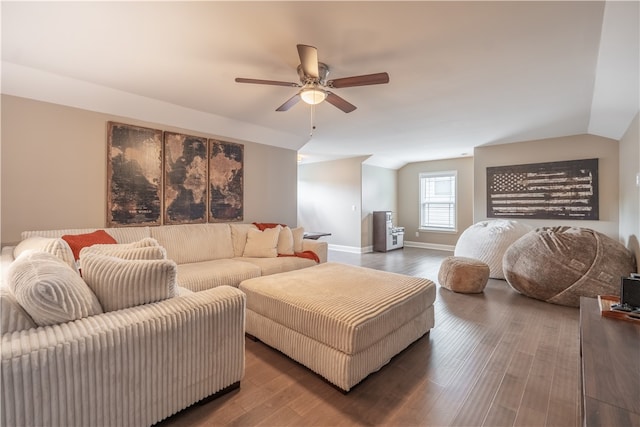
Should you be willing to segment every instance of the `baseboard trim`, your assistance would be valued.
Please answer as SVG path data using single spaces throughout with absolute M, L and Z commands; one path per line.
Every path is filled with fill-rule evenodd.
M 409 247 L 428 249 L 443 251 L 453 252 L 456 246 L 449 245 L 430 243 L 418 242 L 408 241 L 404 241 L 404 246 Z
M 359 247 L 346 246 L 340 245 L 328 244 L 328 249 L 331 250 L 341 252 L 360 254 L 365 253 L 372 252 L 372 246 L 368 246 L 363 248 Z
M 404 241 L 404 247 L 411 247 L 436 250 L 442 251 L 453 252 L 455 247 L 456 246 L 448 245 L 420 242 Z M 340 245 L 328 244 L 328 249 L 334 251 L 358 254 L 370 253 L 373 252 L 373 246 L 367 246 L 362 248 L 358 247 L 346 246 Z

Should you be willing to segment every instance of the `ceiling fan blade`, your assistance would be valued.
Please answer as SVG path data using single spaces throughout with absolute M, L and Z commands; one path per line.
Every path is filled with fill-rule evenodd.
M 355 110 L 357 107 L 351 104 L 342 98 L 335 94 L 331 92 L 327 92 L 326 101 L 338 108 L 344 112 L 349 113 Z
M 306 76 L 310 77 L 314 79 L 319 79 L 319 72 L 317 50 L 315 47 L 306 45 L 298 44 L 297 48 L 301 63 L 302 68 Z
M 296 94 L 275 110 L 278 111 L 286 111 L 288 110 L 299 102 L 301 98 L 299 94 Z
M 389 75 L 385 72 L 381 73 L 377 73 L 373 74 L 349 77 L 336 79 L 328 81 L 327 84 L 328 87 L 336 88 L 340 88 L 369 85 L 384 84 L 389 83 Z
M 292 87 L 301 87 L 298 83 L 287 82 L 268 80 L 253 79 L 243 78 L 236 78 L 235 81 L 239 83 L 248 83 L 257 84 L 272 85 Z

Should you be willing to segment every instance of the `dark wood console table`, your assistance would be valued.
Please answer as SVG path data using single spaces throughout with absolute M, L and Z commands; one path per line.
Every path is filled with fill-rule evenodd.
M 583 426 L 640 426 L 640 324 L 601 316 L 597 299 L 581 297 L 580 304 L 580 326 Z

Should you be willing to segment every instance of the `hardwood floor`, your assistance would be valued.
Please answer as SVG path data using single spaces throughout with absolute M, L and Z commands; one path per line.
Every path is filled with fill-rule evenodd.
M 242 426 L 518 426 L 579 426 L 581 418 L 579 380 L 579 310 L 545 303 L 519 295 L 504 280 L 490 280 L 483 294 L 472 295 L 456 294 L 438 286 L 435 307 L 435 326 L 429 333 L 391 360 L 389 364 L 367 378 L 345 395 L 303 366 L 260 342 L 246 341 L 246 370 L 240 389 L 202 405 L 196 405 L 164 421 L 161 426 L 202 426 L 219 425 Z M 405 248 L 385 253 L 353 254 L 330 251 L 328 260 L 429 278 L 436 283 L 441 260 L 452 253 L 415 248 Z

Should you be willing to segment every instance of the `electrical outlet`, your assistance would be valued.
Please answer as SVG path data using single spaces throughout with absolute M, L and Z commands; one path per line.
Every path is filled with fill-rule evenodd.
M 415 233 L 415 237 L 419 237 L 419 233 L 417 230 Z

